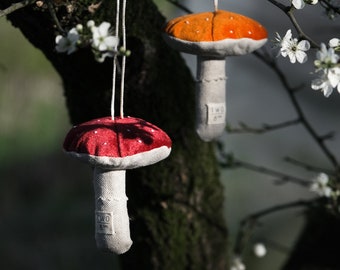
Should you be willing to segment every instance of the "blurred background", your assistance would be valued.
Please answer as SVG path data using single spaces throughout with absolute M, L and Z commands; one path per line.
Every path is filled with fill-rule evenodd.
M 115 257 L 96 250 L 94 238 L 91 169 L 86 165 L 64 156 L 61 147 L 64 137 L 70 126 L 65 104 L 61 80 L 44 56 L 27 42 L 18 30 L 12 27 L 4 18 L 0 18 L 0 27 L 0 45 L 0 176 L 0 269 L 118 269 Z M 227 107 L 228 122 L 235 127 L 241 122 L 258 128 L 263 124 L 274 124 L 297 118 L 296 114 L 285 90 L 274 73 L 254 56 L 227 58 Z M 327 169 L 332 167 L 301 124 L 287 128 L 259 135 L 249 134 L 226 134 L 221 139 L 227 151 L 233 153 L 238 159 L 309 180 L 316 174 L 282 160 L 287 156 Z M 223 170 L 221 180 L 225 187 L 225 215 L 230 231 L 230 243 L 234 242 L 240 221 L 248 215 L 272 206 L 314 196 L 307 188 L 288 183 L 281 185 L 272 177 L 243 169 Z M 249 248 L 244 259 L 248 270 L 271 270 L 280 269 L 293 245 L 303 225 L 303 209 L 299 208 L 274 214 L 262 220 L 262 225 L 254 232 L 251 242 L 264 242 L 268 248 L 268 254 L 260 259 L 255 257 Z M 297 95 L 308 118 L 321 135 L 332 131 L 339 133 L 339 96 L 336 92 L 328 98 L 323 97 L 322 93 L 313 91 L 309 86 L 312 79 L 314 51 L 310 51 L 310 61 L 304 64 L 291 65 L 287 59 L 279 58 L 279 65 L 286 73 L 291 85 L 306 85 Z M 219 8 L 243 14 L 259 21 L 267 28 L 270 40 L 274 39 L 276 31 L 283 36 L 291 25 L 283 13 L 266 1 L 232 0 L 220 1 Z M 295 12 L 305 32 L 319 42 L 326 42 L 340 32 L 339 20 L 330 21 L 318 6 L 306 6 L 304 10 Z M 163 14 L 169 19 L 186 13 L 163 0 L 156 1 Z M 213 1 L 180 1 L 194 12 L 213 10 Z M 337 136 L 327 144 L 339 159 L 339 137 Z M 194 56 L 183 54 L 194 75 L 196 60 Z M 266 46 L 270 50 L 270 41 Z

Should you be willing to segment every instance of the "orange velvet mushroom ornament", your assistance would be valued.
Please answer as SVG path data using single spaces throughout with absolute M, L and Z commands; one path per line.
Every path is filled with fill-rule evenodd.
M 242 15 L 228 11 L 218 10 L 215 4 L 215 11 L 187 15 L 172 19 L 166 24 L 165 29 L 164 40 L 173 48 L 186 53 L 197 55 L 196 108 L 196 130 L 201 139 L 205 141 L 210 141 L 220 136 L 223 132 L 225 128 L 226 116 L 226 81 L 225 58 L 229 56 L 244 55 L 250 53 L 264 45 L 267 40 L 267 31 L 261 24 L 252 19 Z

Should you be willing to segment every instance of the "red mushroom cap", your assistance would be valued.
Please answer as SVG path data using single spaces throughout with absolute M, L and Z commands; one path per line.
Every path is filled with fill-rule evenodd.
M 110 117 L 104 117 L 86 122 L 72 128 L 67 135 L 63 145 L 64 150 L 70 155 L 97 166 L 119 170 L 136 168 L 152 164 L 157 162 L 165 158 L 170 154 L 172 142 L 168 135 L 162 130 L 156 126 L 144 120 L 132 117 L 123 117 L 125 118 L 116 117 L 114 120 Z

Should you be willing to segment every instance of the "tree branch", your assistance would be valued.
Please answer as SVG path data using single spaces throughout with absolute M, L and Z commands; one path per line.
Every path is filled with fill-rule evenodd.
M 288 17 L 292 23 L 299 35 L 300 39 L 305 39 L 309 41 L 312 45 L 313 47 L 318 48 L 319 48 L 319 45 L 311 38 L 307 35 L 306 35 L 297 21 L 294 15 L 294 11 L 295 9 L 293 5 L 289 6 L 286 6 L 281 3 L 280 3 L 275 0 L 267 0 L 271 3 L 277 7 L 288 16 Z
M 322 7 L 326 9 L 327 12 L 331 11 L 339 15 L 340 13 L 340 7 L 338 6 L 334 6 L 336 5 L 331 4 L 329 0 L 320 0 L 319 2 Z
M 320 148 L 325 155 L 329 160 L 335 168 L 336 170 L 340 170 L 340 166 L 336 158 L 333 154 L 328 148 L 325 144 L 325 140 L 324 137 L 318 135 L 314 128 L 313 128 L 311 124 L 307 119 L 295 95 L 295 89 L 290 86 L 288 82 L 286 77 L 282 71 L 277 65 L 275 61 L 267 56 L 258 52 L 254 52 L 254 55 L 271 68 L 276 74 L 278 76 L 288 95 L 302 124 Z
M 300 123 L 300 119 L 293 119 L 295 120 L 291 120 L 276 124 L 268 125 L 270 124 L 263 124 L 262 127 L 258 128 L 253 128 L 242 122 L 239 123 L 240 128 L 234 128 L 229 125 L 226 128 L 227 132 L 232 133 L 249 133 L 260 134 L 272 131 L 279 129 L 288 127 L 294 125 L 296 125 Z
M 302 39 L 308 40 L 311 44 L 311 46 L 315 48 L 319 48 L 320 46 L 311 38 L 306 34 L 304 32 L 301 27 L 297 21 L 293 12 L 295 9 L 296 8 L 291 8 L 290 10 L 286 12 L 287 16 L 288 16 L 292 23 L 299 35 L 299 38 Z
M 19 9 L 23 8 L 36 2 L 36 0 L 25 0 L 20 2 L 19 2 L 11 5 L 7 8 L 3 10 L 0 10 L 0 17 L 2 17 L 7 15 Z
M 312 200 L 300 200 L 284 204 L 277 205 L 263 210 L 250 215 L 245 218 L 240 222 L 240 226 L 239 230 L 237 234 L 236 241 L 234 249 L 235 254 L 241 255 L 247 243 L 253 232 L 255 226 L 259 224 L 259 219 L 271 214 L 284 210 L 299 207 L 308 207 L 317 200 L 314 199 Z
M 289 163 L 303 168 L 308 171 L 310 171 L 318 173 L 323 172 L 328 174 L 329 175 L 334 175 L 334 172 L 330 170 L 312 165 L 299 161 L 290 157 L 285 157 L 284 160 Z
M 306 187 L 310 186 L 310 181 L 293 176 L 273 170 L 265 167 L 256 165 L 236 159 L 230 154 L 222 153 L 221 154 L 225 161 L 220 163 L 220 165 L 224 168 L 228 168 L 232 169 L 239 168 L 243 168 L 260 173 L 279 178 L 281 182 L 289 182 L 300 185 Z

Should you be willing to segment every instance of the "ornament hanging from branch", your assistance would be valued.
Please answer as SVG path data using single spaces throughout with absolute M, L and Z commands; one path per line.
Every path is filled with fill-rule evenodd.
M 196 97 L 196 131 L 202 140 L 206 141 L 210 141 L 220 136 L 225 129 L 226 121 L 226 78 L 225 60 L 227 56 L 242 55 L 250 53 L 264 45 L 267 40 L 267 33 L 264 27 L 259 23 L 252 19 L 242 15 L 228 11 L 218 10 L 218 1 L 214 0 L 214 11 L 187 15 L 172 19 L 166 24 L 163 35 L 166 42 L 173 48 L 186 53 L 197 55 Z
M 96 241 L 98 248 L 120 254 L 124 253 L 130 249 L 132 242 L 130 237 L 129 218 L 127 208 L 127 197 L 125 193 L 125 178 L 126 170 L 153 164 L 164 159 L 170 154 L 172 142 L 168 135 L 158 127 L 144 120 L 133 117 L 125 117 L 123 109 L 126 60 L 126 53 L 123 53 L 121 62 L 120 103 L 120 116 L 115 116 L 114 103 L 117 67 L 117 55 L 113 55 L 113 74 L 111 108 L 111 116 L 92 120 L 73 127 L 66 136 L 63 146 L 66 153 L 88 163 L 94 167 L 95 212 Z M 125 20 L 126 0 L 123 0 L 121 26 L 122 34 L 122 47 L 121 51 L 126 52 L 126 33 Z M 116 21 L 116 30 L 115 37 L 118 41 L 119 29 L 120 0 L 117 0 Z M 112 50 L 117 51 L 118 42 Z

